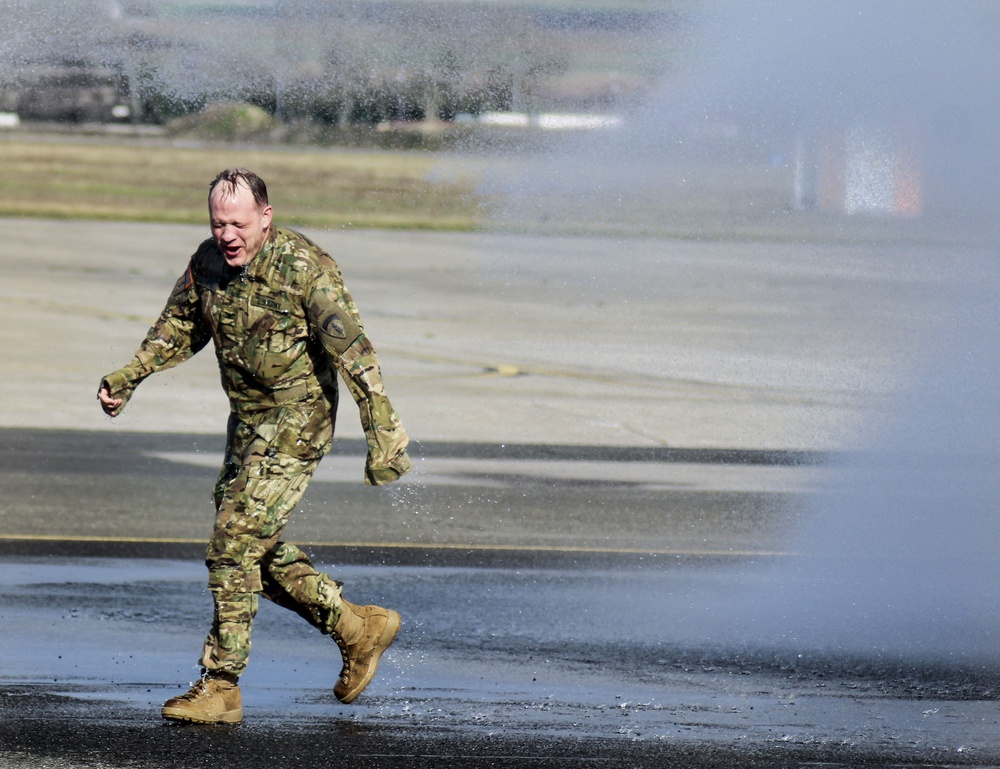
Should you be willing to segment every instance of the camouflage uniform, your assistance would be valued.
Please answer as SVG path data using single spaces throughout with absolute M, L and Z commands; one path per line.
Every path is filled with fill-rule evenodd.
M 245 670 L 250 646 L 250 630 L 259 594 L 296 612 L 327 635 L 332 632 L 341 611 L 340 583 L 317 571 L 302 550 L 279 540 L 282 531 L 334 435 L 338 370 L 358 405 L 368 448 L 364 481 L 371 486 L 391 482 L 411 468 L 405 451 L 408 437 L 384 391 L 377 358 L 335 262 L 327 253 L 298 232 L 272 227 L 259 253 L 244 267 L 228 267 L 212 238 L 203 242 L 175 286 L 164 309 L 129 364 L 101 380 L 113 396 L 124 400 L 114 414 L 122 410 L 138 384 L 151 374 L 180 364 L 213 340 L 224 387 L 231 405 L 224 465 L 215 486 L 216 519 L 206 558 L 216 614 L 200 660 L 205 670 L 238 676 Z

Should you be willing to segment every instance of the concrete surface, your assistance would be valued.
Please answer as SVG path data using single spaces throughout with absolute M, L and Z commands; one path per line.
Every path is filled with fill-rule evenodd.
M 389 392 L 416 441 L 827 450 L 851 445 L 925 340 L 957 262 L 930 245 L 671 241 L 343 231 L 310 233 L 338 259 L 381 357 Z M 162 225 L 6 220 L 0 292 L 0 332 L 6 382 L 20 396 L 0 413 L 2 426 L 217 433 L 227 409 L 210 352 L 143 384 L 126 413 L 111 426 L 92 402 L 99 378 L 128 361 L 207 228 Z M 345 407 L 340 421 L 343 438 L 361 434 Z

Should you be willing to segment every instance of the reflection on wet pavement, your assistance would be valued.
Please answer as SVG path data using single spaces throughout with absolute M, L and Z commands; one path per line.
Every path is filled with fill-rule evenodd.
M 395 606 L 404 613 L 404 630 L 381 664 L 378 678 L 354 706 L 340 705 L 330 690 L 340 662 L 333 644 L 275 606 L 263 605 L 256 624 L 251 667 L 242 682 L 248 729 L 372 729 L 393 734 L 441 734 L 442 740 L 538 739 L 619 741 L 631 750 L 684 743 L 769 750 L 792 747 L 857 756 L 882 753 L 904 760 L 996 760 L 1000 755 L 997 700 L 1000 680 L 995 672 L 932 661 L 857 658 L 826 651 L 748 645 L 742 628 L 728 626 L 737 604 L 760 575 L 758 566 L 717 564 L 641 570 L 326 567 L 346 582 L 347 597 Z M 63 719 L 106 726 L 139 721 L 148 730 L 157 721 L 159 704 L 191 681 L 211 606 L 200 565 L 191 561 L 39 558 L 7 558 L 0 566 L 4 714 L 8 732 L 20 721 Z

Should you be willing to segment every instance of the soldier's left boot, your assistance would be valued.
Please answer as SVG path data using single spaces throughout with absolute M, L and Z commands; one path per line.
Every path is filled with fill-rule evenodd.
M 395 639 L 401 624 L 401 618 L 398 612 L 376 606 L 356 606 L 344 600 L 341 614 L 331 635 L 340 649 L 343 660 L 343 668 L 334 689 L 335 696 L 343 703 L 350 703 L 356 699 L 372 679 L 376 672 L 380 656 Z

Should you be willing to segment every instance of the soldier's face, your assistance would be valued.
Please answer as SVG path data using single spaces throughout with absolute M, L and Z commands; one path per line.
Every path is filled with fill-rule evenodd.
M 248 187 L 242 184 L 237 187 L 235 195 L 227 195 L 220 187 L 214 190 L 209 201 L 210 224 L 214 239 L 228 265 L 235 267 L 246 265 L 257 255 L 266 239 L 272 216 L 272 210 L 270 206 L 259 207 Z

